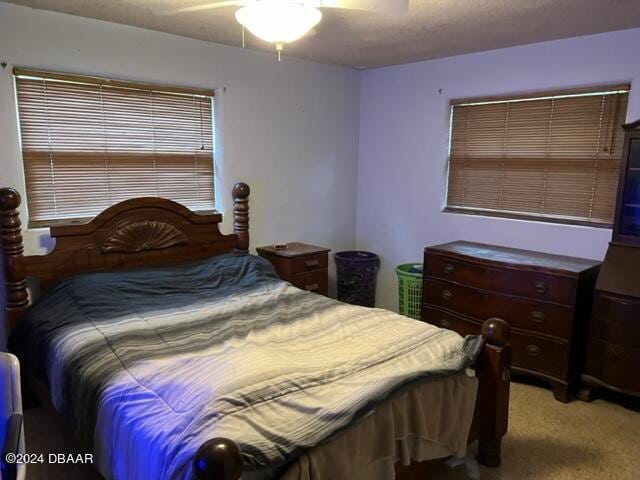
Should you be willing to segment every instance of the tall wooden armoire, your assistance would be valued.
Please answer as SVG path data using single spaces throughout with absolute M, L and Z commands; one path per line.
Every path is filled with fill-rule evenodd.
M 590 389 L 597 386 L 603 386 L 613 390 L 640 397 L 640 124 L 639 120 L 624 126 L 625 140 L 620 173 L 613 237 L 597 280 L 588 344 L 586 364 L 582 380 L 586 387 L 579 395 L 584 399 L 590 398 Z

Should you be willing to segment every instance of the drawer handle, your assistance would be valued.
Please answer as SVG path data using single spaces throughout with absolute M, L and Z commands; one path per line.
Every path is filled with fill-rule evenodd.
M 444 266 L 443 270 L 445 274 L 452 274 L 455 269 L 453 265 L 449 263 L 446 263 Z
M 545 315 L 543 312 L 539 311 L 531 311 L 530 316 L 531 320 L 536 323 L 543 323 L 545 319 Z
M 444 319 L 441 319 L 439 323 L 440 327 L 443 328 L 449 328 L 450 326 L 450 322 Z
M 546 283 L 542 281 L 537 281 L 534 286 L 536 291 L 539 293 L 544 293 L 547 291 L 548 287 Z
M 540 356 L 542 352 L 540 348 L 536 345 L 527 345 L 526 350 L 527 354 L 532 357 L 536 357 Z
M 311 292 L 314 292 L 319 290 L 319 285 L 316 283 L 312 283 L 314 284 L 305 285 L 304 289 Z
M 447 301 L 450 300 L 453 296 L 452 292 L 448 290 L 444 290 L 442 293 L 442 298 Z
M 618 346 L 610 344 L 605 344 L 604 347 L 605 353 L 611 355 L 620 356 L 624 355 L 624 349 Z
M 306 260 L 305 262 L 305 266 L 307 269 L 314 268 L 319 266 L 319 260 L 315 259 L 311 260 Z

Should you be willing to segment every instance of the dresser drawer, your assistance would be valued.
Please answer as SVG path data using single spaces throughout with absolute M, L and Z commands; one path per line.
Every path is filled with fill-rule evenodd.
M 530 335 L 512 330 L 511 334 L 512 360 L 513 366 L 546 374 L 555 378 L 567 380 L 568 356 L 568 344 L 563 342 L 541 337 Z
M 481 333 L 481 324 L 477 322 L 471 321 L 449 313 L 433 308 L 427 306 L 423 308 L 422 320 L 441 328 L 445 328 L 453 330 L 463 336 L 470 335 L 476 335 Z
M 548 301 L 570 306 L 575 302 L 576 292 L 576 280 L 569 278 L 528 270 L 519 269 L 512 269 L 494 266 L 489 266 L 463 261 L 430 252 L 425 255 L 425 275 L 451 281 L 494 292 L 521 296 L 534 299 Z
M 624 347 L 599 339 L 591 337 L 589 341 L 587 358 L 586 363 L 586 371 L 589 376 L 595 377 L 608 384 L 624 390 L 640 393 L 640 377 L 637 370 L 640 369 L 640 348 L 632 348 Z
M 326 295 L 328 291 L 328 276 L 326 268 L 321 270 L 317 270 L 310 272 L 294 274 L 291 278 L 290 283 L 299 288 L 305 290 Z
M 640 300 L 608 293 L 600 291 L 596 291 L 594 303 L 594 315 L 604 318 L 614 319 L 621 323 L 631 325 L 640 325 Z
M 512 361 L 514 366 L 529 370 L 540 372 L 559 379 L 565 379 L 568 359 L 567 343 L 526 334 L 513 330 L 511 330 Z M 452 329 L 463 336 L 481 334 L 481 323 L 473 321 L 427 306 L 423 310 L 423 320 L 438 327 Z
M 301 273 L 316 270 L 323 269 L 327 269 L 328 265 L 328 256 L 326 253 L 322 253 L 322 254 L 293 258 L 291 262 L 291 268 L 293 274 Z
M 481 321 L 494 317 L 502 318 L 512 327 L 554 336 L 567 340 L 571 339 L 571 326 L 573 311 L 571 307 L 497 294 L 436 279 L 425 277 L 423 292 L 425 301 L 429 304 L 452 310 Z
M 633 348 L 640 348 L 640 320 L 633 325 L 628 325 L 613 318 L 603 318 L 599 316 L 594 316 L 591 323 L 590 332 L 590 337 L 604 340 L 622 346 Z
M 633 348 L 640 348 L 640 301 L 638 300 L 610 294 L 603 292 L 597 292 L 594 303 L 594 307 L 590 333 L 591 336 L 612 343 L 622 346 Z

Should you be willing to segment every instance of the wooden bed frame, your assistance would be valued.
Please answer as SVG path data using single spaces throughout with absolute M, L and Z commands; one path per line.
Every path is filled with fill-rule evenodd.
M 109 270 L 140 266 L 164 265 L 184 261 L 195 260 L 233 251 L 249 252 L 249 186 L 240 182 L 233 188 L 234 234 L 222 235 L 218 227 L 223 218 L 220 213 L 198 214 L 173 201 L 150 197 L 128 200 L 108 208 L 86 224 L 52 227 L 49 232 L 55 240 L 55 248 L 47 255 L 23 256 L 23 241 L 19 211 L 21 199 L 17 191 L 9 188 L 0 188 L 0 237 L 5 279 L 7 329 L 11 332 L 31 302 L 27 278 L 36 280 L 41 291 L 45 291 L 61 279 L 77 273 Z M 509 341 L 509 326 L 501 319 L 488 319 L 481 330 L 486 343 L 476 363 L 476 374 L 479 380 L 479 388 L 469 442 L 479 440 L 478 461 L 488 466 L 499 466 L 501 440 L 507 430 L 511 356 Z M 194 474 L 198 480 L 236 480 L 240 478 L 242 467 L 240 449 L 231 439 L 217 438 L 204 442 L 193 459 Z M 396 478 L 409 479 L 415 477 L 425 465 L 415 463 L 408 467 L 397 465 Z

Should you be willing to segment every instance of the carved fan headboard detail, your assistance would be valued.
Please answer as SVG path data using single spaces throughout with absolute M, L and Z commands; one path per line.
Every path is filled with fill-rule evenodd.
M 102 244 L 101 251 L 104 253 L 133 253 L 148 250 L 158 250 L 175 246 L 189 244 L 186 236 L 179 230 L 171 224 L 155 220 L 141 220 L 132 222 L 124 221 L 114 227 Z
M 245 183 L 238 183 L 233 188 L 234 211 L 234 234 L 223 235 L 218 228 L 223 219 L 221 213 L 198 214 L 175 202 L 166 199 L 151 197 L 137 198 L 125 201 L 108 208 L 85 224 L 53 227 L 49 231 L 55 242 L 55 247 L 48 255 L 23 256 L 23 240 L 18 209 L 21 202 L 18 192 L 9 188 L 0 189 L 0 236 L 2 251 L 7 302 L 6 311 L 9 329 L 13 328 L 18 318 L 30 304 L 26 278 L 31 277 L 37 280 L 41 291 L 49 288 L 59 280 L 77 273 L 109 270 L 132 267 L 162 265 L 200 259 L 232 251 L 247 252 L 249 247 L 249 211 L 248 200 L 250 189 Z

